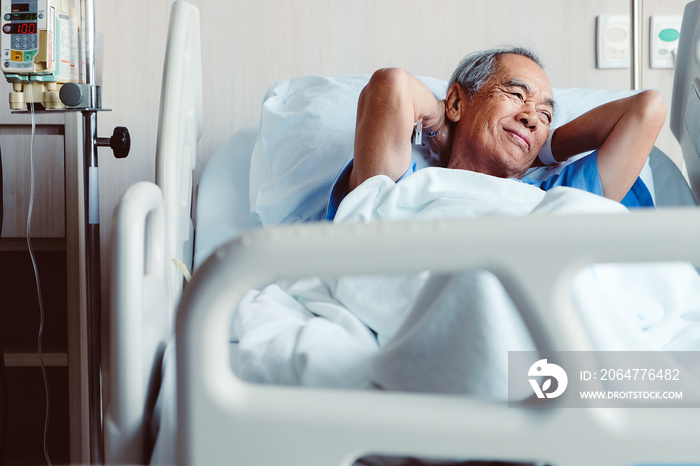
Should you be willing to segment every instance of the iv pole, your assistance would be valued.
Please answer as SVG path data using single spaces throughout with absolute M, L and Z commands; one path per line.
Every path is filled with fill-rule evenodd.
M 87 311 L 88 355 L 89 430 L 90 460 L 91 464 L 100 464 L 104 462 L 103 444 L 101 340 L 101 289 L 100 250 L 99 199 L 99 178 L 96 140 L 97 122 L 97 98 L 95 58 L 94 0 L 81 0 L 81 15 L 83 54 L 85 61 L 85 70 L 84 81 L 89 92 L 89 109 L 83 110 L 84 164 L 85 201 L 86 211 L 85 237 L 86 245 Z
M 86 255 L 87 329 L 87 351 L 89 404 L 90 464 L 104 464 L 104 454 L 102 385 L 101 312 L 100 228 L 99 203 L 99 179 L 97 147 L 111 147 L 117 158 L 127 157 L 130 147 L 130 137 L 127 129 L 123 127 L 116 127 L 111 138 L 97 138 L 97 112 L 101 110 L 96 76 L 94 0 L 80 0 L 81 11 L 82 55 L 85 60 L 85 66 L 81 68 L 81 85 L 66 84 L 62 89 L 61 97 L 67 105 L 78 105 L 86 96 L 88 101 L 87 109 L 82 107 L 84 148 L 84 191 L 86 211 L 85 227 Z M 83 95 L 83 87 L 87 92 L 87 96 Z
M 101 339 L 101 293 L 99 199 L 99 178 L 96 140 L 97 124 L 97 98 L 95 58 L 95 35 L 94 0 L 81 0 L 82 43 L 84 47 L 85 69 L 84 83 L 88 85 L 90 108 L 83 111 L 84 171 L 86 218 L 85 232 L 86 248 L 87 306 L 89 412 L 90 451 L 90 463 L 95 464 L 102 464 L 104 460 L 103 444 Z

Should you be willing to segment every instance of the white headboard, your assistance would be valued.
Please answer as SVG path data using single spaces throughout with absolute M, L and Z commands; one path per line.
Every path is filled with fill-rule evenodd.
M 177 258 L 191 271 L 193 250 L 193 227 L 191 219 L 193 176 L 197 155 L 197 147 L 202 134 L 203 123 L 200 26 L 199 10 L 191 4 L 181 0 L 176 0 L 172 6 L 163 74 L 156 151 L 156 183 L 163 193 L 165 207 L 166 259 Z M 174 307 L 181 293 L 183 276 L 174 266 L 169 269 L 171 277 L 169 292 Z
M 681 146 L 691 187 L 696 197 L 700 200 L 700 0 L 695 0 L 686 5 L 684 12 L 675 70 L 670 122 L 671 130 Z

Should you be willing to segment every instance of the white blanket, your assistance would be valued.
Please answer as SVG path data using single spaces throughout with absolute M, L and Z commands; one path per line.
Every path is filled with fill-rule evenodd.
M 438 276 L 427 272 L 417 275 L 327 278 L 314 278 L 273 284 L 260 291 L 252 291 L 238 308 L 233 330 L 239 342 L 234 363 L 238 374 L 246 380 L 269 383 L 334 387 L 379 387 L 384 389 L 476 394 L 497 399 L 507 399 L 507 351 L 533 349 L 532 342 L 516 309 L 494 275 L 480 271 L 451 276 Z M 594 266 L 583 271 L 575 281 L 573 298 L 593 334 L 597 349 L 700 349 L 700 279 L 695 269 L 685 263 L 648 266 Z M 626 209 L 619 204 L 576 189 L 560 188 L 547 192 L 519 182 L 458 170 L 425 168 L 397 184 L 382 176 L 371 178 L 353 191 L 340 205 L 335 222 L 393 221 L 409 218 L 479 217 L 494 215 L 522 216 L 527 215 L 622 212 Z

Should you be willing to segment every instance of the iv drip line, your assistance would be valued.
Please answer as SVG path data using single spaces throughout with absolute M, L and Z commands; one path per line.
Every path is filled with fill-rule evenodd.
M 30 194 L 26 228 L 26 236 L 29 255 L 33 266 L 37 291 L 39 307 L 40 321 L 37 340 L 37 348 L 39 357 L 45 392 L 45 407 L 46 405 L 43 434 L 43 449 L 45 460 L 49 466 L 52 464 L 49 457 L 47 445 L 48 429 L 50 414 L 50 399 L 48 381 L 42 348 L 43 333 L 44 327 L 44 309 L 39 274 L 31 242 L 31 224 L 33 209 L 35 190 L 34 149 L 34 143 L 36 132 L 35 114 L 32 85 L 29 86 L 31 122 L 30 157 Z

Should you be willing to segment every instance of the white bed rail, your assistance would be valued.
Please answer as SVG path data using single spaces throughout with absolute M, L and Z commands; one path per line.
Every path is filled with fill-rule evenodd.
M 147 464 L 150 458 L 150 442 L 148 426 L 159 384 L 160 364 L 165 346 L 172 335 L 175 309 L 183 287 L 183 276 L 171 259 L 176 258 L 191 269 L 194 237 L 191 213 L 194 168 L 203 126 L 201 58 L 199 11 L 194 5 L 182 0 L 176 0 L 172 3 L 163 72 L 156 151 L 156 184 L 145 182 L 134 184 L 124 195 L 115 214 L 114 232 L 110 335 L 111 345 L 107 390 L 108 411 L 105 425 L 106 459 L 109 464 Z
M 497 274 L 522 314 L 540 349 L 586 349 L 588 340 L 567 293 L 576 271 L 590 263 L 682 261 L 700 263 L 700 209 L 677 210 L 608 215 L 497 218 L 348 225 L 311 224 L 255 231 L 218 249 L 198 270 L 184 294 L 178 311 L 176 329 L 178 373 L 179 464 L 220 464 L 257 465 L 288 464 L 320 465 L 347 464 L 365 454 L 378 453 L 443 458 L 494 458 L 500 460 L 544 460 L 556 465 L 587 465 L 688 462 L 698 459 L 696 443 L 700 416 L 683 409 L 536 409 L 514 408 L 464 397 L 382 392 L 312 389 L 248 384 L 237 378 L 230 369 L 228 328 L 233 309 L 247 290 L 277 278 L 419 271 L 456 272 L 472 269 L 487 269 Z
M 106 464 L 146 464 L 149 460 L 147 425 L 159 384 L 160 364 L 165 347 L 172 334 L 173 324 L 166 293 L 167 263 L 165 241 L 163 198 L 160 189 L 151 182 L 140 182 L 131 186 L 122 197 L 115 213 L 114 226 L 113 264 L 110 327 L 110 360 L 106 386 L 107 405 L 105 425 Z

